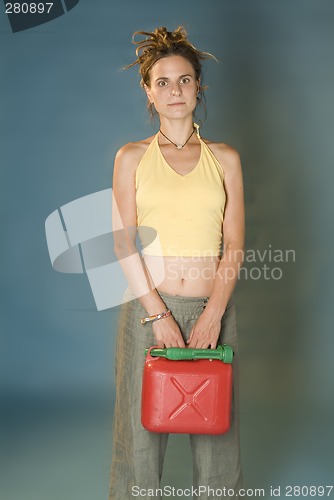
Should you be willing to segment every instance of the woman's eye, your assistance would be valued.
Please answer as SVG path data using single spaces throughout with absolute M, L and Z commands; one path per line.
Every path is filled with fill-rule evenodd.
M 159 81 L 158 84 L 158 85 L 162 87 L 168 84 L 167 83 L 166 81 Z
M 183 78 L 181 81 L 181 83 L 189 83 L 190 79 L 188 78 Z

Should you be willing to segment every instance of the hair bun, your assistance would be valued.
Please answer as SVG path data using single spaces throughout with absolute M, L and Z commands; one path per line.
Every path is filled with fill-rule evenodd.
M 186 41 L 187 37 L 187 33 L 185 29 L 181 26 L 172 32 L 167 31 L 166 27 L 156 28 L 154 34 L 156 37 L 156 41 L 157 45 L 162 45 L 169 48 L 174 44 Z
M 153 32 L 149 32 L 139 31 L 135 32 L 132 39 L 134 44 L 137 45 L 136 51 L 136 55 L 139 56 L 148 52 L 152 50 L 156 50 L 156 51 L 168 49 L 177 44 L 187 42 L 187 33 L 185 29 L 180 25 L 175 31 L 168 31 L 166 27 L 160 27 L 156 28 Z M 136 35 L 143 35 L 147 37 L 142 40 L 138 41 L 134 40 Z

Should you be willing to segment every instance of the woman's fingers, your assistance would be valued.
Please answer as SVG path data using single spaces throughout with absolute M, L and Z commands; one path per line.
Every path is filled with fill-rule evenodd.
M 159 347 L 185 347 L 185 344 L 182 335 L 178 326 L 175 321 L 172 317 L 168 317 L 161 320 L 153 324 L 153 330 L 158 343 Z
M 190 343 L 191 343 L 193 336 L 193 327 L 192 329 L 189 336 L 188 340 L 186 342 L 188 348 Z
M 179 328 L 173 317 L 167 317 L 153 324 L 154 333 L 159 347 L 183 347 L 208 349 L 206 348 L 216 349 L 220 331 L 220 322 L 216 324 L 209 326 L 204 322 L 195 324 L 191 330 L 189 338 L 185 344 Z
M 219 335 L 220 332 L 213 331 L 205 332 L 201 332 L 195 329 L 191 338 L 187 343 L 188 348 L 207 348 L 216 349 Z
M 214 349 L 216 348 L 221 328 L 221 322 L 207 314 L 204 311 L 199 317 L 193 327 L 187 345 L 190 348 L 209 348 Z

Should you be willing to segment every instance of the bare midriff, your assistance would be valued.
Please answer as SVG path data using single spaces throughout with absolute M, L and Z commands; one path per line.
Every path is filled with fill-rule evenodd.
M 211 296 L 214 281 L 220 259 L 220 256 L 204 257 L 176 256 L 160 257 L 148 255 L 144 255 L 143 258 L 152 280 L 151 285 L 159 291 L 168 294 L 189 297 Z

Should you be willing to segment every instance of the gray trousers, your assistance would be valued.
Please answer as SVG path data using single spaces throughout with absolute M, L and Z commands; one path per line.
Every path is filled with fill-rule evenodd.
M 168 434 L 151 433 L 144 429 L 141 423 L 141 389 L 143 368 L 145 360 L 144 349 L 156 344 L 151 324 L 141 325 L 140 318 L 148 315 L 137 299 L 122 304 L 116 348 L 116 398 L 114 414 L 113 443 L 109 500 L 131 500 L 135 498 L 134 492 L 140 490 L 150 490 L 146 496 L 139 495 L 141 499 L 162 498 L 158 494 L 152 498 L 152 490 L 159 489 Z M 224 498 L 239 498 L 237 491 L 241 486 L 241 474 L 238 415 L 238 345 L 235 308 L 231 300 L 222 319 L 219 342 L 231 345 L 234 351 L 233 368 L 233 395 L 231 427 L 227 433 L 220 435 L 189 435 L 193 459 L 193 490 L 204 485 L 207 491 L 193 496 L 202 500 Z M 173 296 L 160 293 L 162 299 L 178 324 L 185 341 L 189 337 L 191 329 L 206 303 L 207 297 L 189 297 Z M 234 495 L 219 494 L 223 488 L 236 491 Z M 213 490 L 219 491 L 217 495 L 213 494 Z

